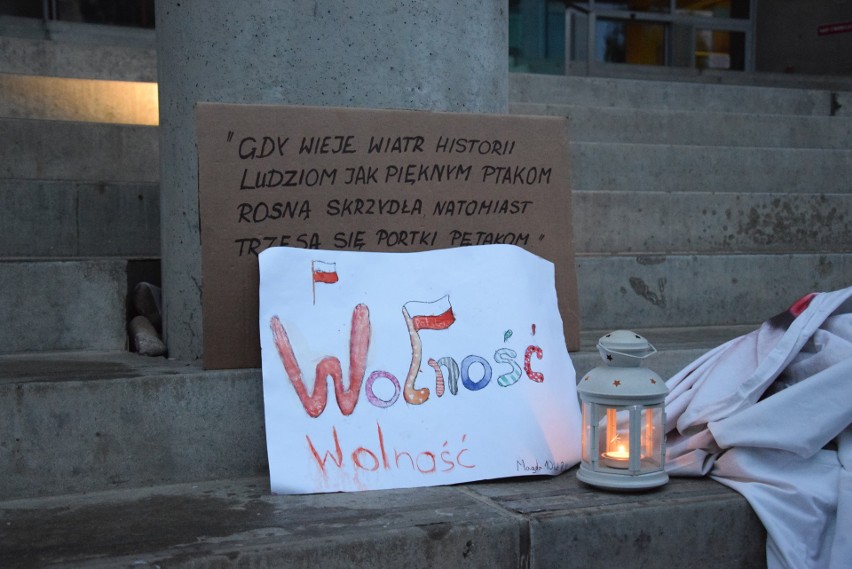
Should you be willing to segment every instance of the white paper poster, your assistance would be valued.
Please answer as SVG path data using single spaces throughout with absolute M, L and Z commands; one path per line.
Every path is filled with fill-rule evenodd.
M 562 321 L 557 308 L 553 264 L 512 245 L 489 245 L 411 253 L 377 253 L 271 247 L 260 254 L 260 327 L 267 440 L 272 491 L 276 493 L 308 493 L 427 486 L 523 475 L 557 474 L 580 462 L 580 418 L 573 367 L 565 345 Z

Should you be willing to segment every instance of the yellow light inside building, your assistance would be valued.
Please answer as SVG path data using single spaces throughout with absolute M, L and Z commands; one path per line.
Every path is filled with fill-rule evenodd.
M 158 92 L 156 83 L 100 80 L 14 75 L 0 75 L 0 92 L 5 93 L 0 103 L 0 115 L 12 118 L 29 118 L 123 124 L 158 125 Z

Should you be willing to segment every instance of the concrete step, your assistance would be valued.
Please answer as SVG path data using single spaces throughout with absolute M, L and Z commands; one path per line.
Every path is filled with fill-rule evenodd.
M 108 183 L 112 182 L 157 183 L 159 179 L 158 155 L 158 136 L 156 127 L 146 126 L 4 118 L 0 118 L 0 130 L 4 133 L 0 148 L 0 179 L 21 179 L 45 181 L 53 180 Z
M 84 492 L 211 479 L 261 475 L 267 472 L 260 370 L 255 369 L 203 372 L 199 366 L 118 351 L 102 352 L 20 354 L 0 356 L 0 436 L 2 440 L 0 457 L 4 483 L 0 488 L 0 499 L 30 496 Z
M 776 192 L 768 193 L 721 191 L 707 192 L 673 191 L 575 191 L 572 196 L 574 245 L 577 253 L 583 255 L 629 254 L 644 255 L 677 254 L 736 254 L 849 253 L 852 242 L 852 193 L 806 193 Z
M 571 186 L 574 191 L 657 192 L 720 192 L 767 193 L 849 193 L 852 189 L 852 149 L 745 148 L 705 146 L 685 146 L 662 144 L 637 144 L 574 142 L 570 145 Z
M 0 74 L 0 117 L 34 119 L 152 125 L 158 124 L 158 92 L 156 83 L 49 77 L 24 75 Z
M 155 31 L 131 28 L 53 21 L 45 23 L 40 20 L 0 16 L 0 73 L 124 81 L 156 82 L 157 78 L 156 71 L 156 50 Z
M 846 252 L 852 242 L 852 194 L 733 193 L 729 192 L 578 192 L 573 194 L 573 215 L 575 247 L 578 254 L 791 253 Z M 154 184 L 103 184 L 22 180 L 0 180 L 0 258 L 31 257 L 159 257 L 159 217 L 158 186 Z M 642 223 L 624 223 L 635 214 L 642 214 Z M 601 228 L 619 228 L 610 232 Z
M 115 351 L 111 352 L 67 352 L 0 355 L 0 474 L 5 482 L 0 487 L 0 500 L 267 474 L 261 373 L 259 369 L 204 371 L 197 365 Z M 707 350 L 751 329 L 745 326 L 702 329 L 639 329 L 660 351 L 647 364 L 664 378 L 672 375 Z M 581 352 L 571 354 L 578 376 L 602 364 L 594 345 L 607 330 L 583 333 Z
M 512 102 L 509 107 L 512 114 L 564 116 L 569 118 L 569 138 L 575 142 L 597 142 L 711 146 L 852 149 L 852 118 L 835 116 L 783 115 L 635 109 L 578 105 Z
M 583 330 L 600 330 L 630 327 L 655 328 L 754 325 L 784 310 L 797 299 L 810 292 L 835 290 L 849 286 L 852 273 L 852 251 L 834 253 L 782 254 L 620 255 L 609 253 L 578 256 L 576 262 L 580 304 L 580 320 Z M 6 298 L 16 300 L 0 306 L 0 320 L 7 324 L 0 331 L 0 353 L 32 352 L 58 350 L 125 350 L 126 294 L 133 286 L 128 277 L 128 260 L 0 261 L 0 284 Z
M 584 330 L 642 327 L 689 327 L 754 325 L 785 310 L 795 301 L 810 292 L 839 290 L 852 284 L 852 251 L 832 254 L 665 255 L 655 256 L 597 255 L 577 256 L 577 268 L 581 321 Z
M 159 228 L 159 186 L 155 183 L 107 183 L 17 180 L 0 180 L 0 258 L 87 257 L 158 257 L 160 253 Z
M 565 104 L 596 107 L 616 107 L 632 109 L 645 109 L 785 115 L 849 116 L 852 111 L 852 91 L 841 91 L 737 85 L 594 77 L 541 75 L 512 73 L 509 78 L 509 100 L 515 103 Z
M 708 479 L 674 479 L 657 491 L 646 493 L 615 493 L 596 490 L 577 482 L 572 470 L 554 478 L 531 478 L 440 487 L 341 494 L 271 496 L 266 478 L 236 479 L 205 483 L 154 487 L 138 490 L 0 503 L 0 565 L 7 569 L 137 567 L 141 568 L 302 567 L 344 568 L 361 567 L 416 567 L 514 569 L 616 567 L 625 569 L 716 568 L 722 567 L 765 568 L 765 529 L 742 496 Z
M 711 84 L 757 86 L 773 88 L 812 89 L 834 91 L 852 91 L 852 78 L 847 76 L 757 71 L 745 73 L 741 71 L 629 64 L 625 63 L 595 62 L 590 70 L 586 62 L 572 61 L 567 66 L 565 75 L 581 77 L 588 76 L 603 78 L 685 82 Z
M 127 343 L 126 326 L 126 301 L 128 286 L 128 260 L 89 259 L 54 261 L 0 261 L 0 289 L 3 301 L 0 305 L 0 353 L 60 350 L 124 350 Z

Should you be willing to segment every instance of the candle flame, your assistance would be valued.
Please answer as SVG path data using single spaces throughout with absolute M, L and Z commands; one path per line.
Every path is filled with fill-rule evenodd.
M 607 455 L 612 458 L 629 458 L 629 453 L 624 444 L 619 444 L 616 450 L 608 452 Z
M 629 458 L 629 453 L 625 444 L 621 441 L 620 434 L 616 433 L 609 441 L 609 451 L 604 454 L 607 456 L 613 458 Z

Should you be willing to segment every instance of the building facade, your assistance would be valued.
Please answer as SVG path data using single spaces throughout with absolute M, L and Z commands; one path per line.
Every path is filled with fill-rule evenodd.
M 509 67 L 511 71 L 556 74 L 595 74 L 603 69 L 611 72 L 621 66 L 641 66 L 646 71 L 710 70 L 829 75 L 852 75 L 852 0 L 817 0 L 810 2 L 791 0 L 589 0 L 582 2 L 563 0 L 509 0 Z M 0 15 L 68 22 L 79 22 L 148 28 L 154 28 L 154 0 L 0 0 Z
M 656 68 L 662 71 L 704 70 L 841 75 L 852 74 L 852 1 L 822 0 L 805 3 L 788 0 L 591 0 L 584 2 L 568 2 L 560 0 L 510 0 L 510 70 L 541 73 L 595 74 L 595 69 L 628 65 Z

